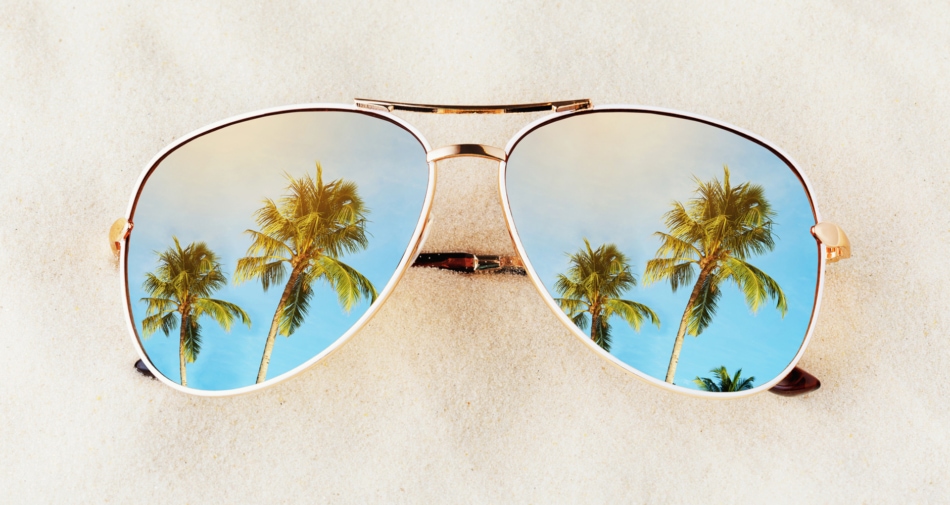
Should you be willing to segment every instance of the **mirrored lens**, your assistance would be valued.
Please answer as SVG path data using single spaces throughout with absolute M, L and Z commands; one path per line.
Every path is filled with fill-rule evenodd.
M 809 229 L 817 223 L 811 200 L 796 170 L 773 149 L 727 128 L 687 117 L 642 111 L 608 111 L 577 114 L 543 125 L 525 136 L 510 153 L 505 175 L 510 208 L 518 236 L 537 279 L 583 336 L 623 363 L 646 375 L 693 391 L 728 392 L 753 389 L 776 379 L 798 354 L 808 330 L 815 305 L 818 279 L 818 246 Z
M 386 120 L 359 112 L 311 110 L 279 113 L 236 122 L 188 140 L 157 161 L 141 187 L 132 216 L 134 227 L 128 241 L 127 282 L 133 325 L 148 359 L 168 380 L 198 390 L 234 390 L 284 375 L 327 350 L 356 324 L 393 279 L 418 226 L 430 178 L 424 147 L 411 132 Z

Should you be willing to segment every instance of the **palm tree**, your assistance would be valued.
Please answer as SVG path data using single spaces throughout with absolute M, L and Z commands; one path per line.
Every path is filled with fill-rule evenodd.
M 264 206 L 255 212 L 255 219 L 260 229 L 245 231 L 254 239 L 244 258 L 238 260 L 235 281 L 239 283 L 252 279 L 259 279 L 264 290 L 287 279 L 270 327 L 256 383 L 265 381 L 276 333 L 289 337 L 303 322 L 308 311 L 314 283 L 323 280 L 336 292 L 340 305 L 348 312 L 362 297 L 375 301 L 377 293 L 371 282 L 356 270 L 339 260 L 339 256 L 365 249 L 369 242 L 365 230 L 367 209 L 358 194 L 356 183 L 339 179 L 324 185 L 321 165 L 316 163 L 316 180 L 307 174 L 300 178 L 287 177 L 289 182 L 284 195 L 277 203 L 270 199 L 263 200 Z
M 643 319 L 647 318 L 659 328 L 660 324 L 659 317 L 647 306 L 636 302 L 619 298 L 625 291 L 636 285 L 636 279 L 625 255 L 613 244 L 604 244 L 593 250 L 589 242 L 585 237 L 585 247 L 574 254 L 568 254 L 570 265 L 566 275 L 559 273 L 554 287 L 562 297 L 555 300 L 579 328 L 586 330 L 590 323 L 590 338 L 605 350 L 610 352 L 611 338 L 609 319 L 616 314 L 626 321 L 634 330 L 639 331 Z
M 187 387 L 186 363 L 194 363 L 201 349 L 201 327 L 199 323 L 202 316 L 209 315 L 226 331 L 230 331 L 231 324 L 237 317 L 250 328 L 251 321 L 248 315 L 237 305 L 221 300 L 210 298 L 211 294 L 227 284 L 227 280 L 216 254 L 202 242 L 192 243 L 183 249 L 177 238 L 173 236 L 174 245 L 158 255 L 158 268 L 153 272 L 146 273 L 143 289 L 151 296 L 140 300 L 147 303 L 146 316 L 142 322 L 143 335 L 146 339 L 159 329 L 167 336 L 178 326 L 180 330 L 179 354 L 180 368 L 180 384 Z
M 721 293 L 720 286 L 727 281 L 734 283 L 743 293 L 748 307 L 755 313 L 769 297 L 776 300 L 776 307 L 784 317 L 787 310 L 785 295 L 775 280 L 746 261 L 750 257 L 774 249 L 775 237 L 772 232 L 774 214 L 761 186 L 748 183 L 731 186 L 729 168 L 724 165 L 724 179 L 704 182 L 694 178 L 697 185 L 696 196 L 685 205 L 674 201 L 673 208 L 663 216 L 670 233 L 657 232 L 653 234 L 663 240 L 654 258 L 647 262 L 644 280 L 646 284 L 668 279 L 674 292 L 681 286 L 695 282 L 681 319 L 665 381 L 672 384 L 685 334 L 697 336 L 712 322 Z
M 741 368 L 736 373 L 734 377 L 730 377 L 725 366 L 709 370 L 718 378 L 718 384 L 709 378 L 701 378 L 697 376 L 693 381 L 702 390 L 712 392 L 735 392 L 752 389 L 754 386 L 755 377 L 741 378 Z

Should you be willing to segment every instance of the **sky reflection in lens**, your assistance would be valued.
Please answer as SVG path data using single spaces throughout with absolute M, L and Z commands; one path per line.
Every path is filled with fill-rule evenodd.
M 772 251 L 748 257 L 746 261 L 765 272 L 782 287 L 789 307 L 784 319 L 771 298 L 753 315 L 742 293 L 731 283 L 722 284 L 718 309 L 710 324 L 697 338 L 686 334 L 676 370 L 675 385 L 698 390 L 695 377 L 715 377 L 709 370 L 725 366 L 731 376 L 741 368 L 741 378 L 755 377 L 755 387 L 774 379 L 790 362 L 802 344 L 814 306 L 818 260 L 816 243 L 809 230 L 816 222 L 801 181 L 783 161 L 766 148 L 729 131 L 697 121 L 641 112 L 603 112 L 573 116 L 544 126 L 527 135 L 513 150 L 507 164 L 506 180 L 512 216 L 530 262 L 552 297 L 559 298 L 554 281 L 570 267 L 568 254 L 578 253 L 587 238 L 593 248 L 612 242 L 626 255 L 638 282 L 620 297 L 647 305 L 661 318 L 660 329 L 646 322 L 636 334 L 621 317 L 611 317 L 612 355 L 634 368 L 661 380 L 665 378 L 679 325 L 696 279 L 673 292 L 667 280 L 644 286 L 643 278 L 647 261 L 655 257 L 661 242 L 653 232 L 669 232 L 663 217 L 675 200 L 685 204 L 694 196 L 698 180 L 723 179 L 724 165 L 728 165 L 733 187 L 745 182 L 761 185 L 775 215 L 772 230 L 776 244 Z
M 182 246 L 201 241 L 217 254 L 229 282 L 210 296 L 236 304 L 246 311 L 253 323 L 250 329 L 236 321 L 228 334 L 210 317 L 201 318 L 202 342 L 200 354 L 187 367 L 187 386 L 195 389 L 226 390 L 255 384 L 267 334 L 287 278 L 263 292 L 259 279 L 236 285 L 233 281 L 238 259 L 245 256 L 252 239 L 244 231 L 260 229 L 254 215 L 266 197 L 278 201 L 286 192 L 288 177 L 316 176 L 316 163 L 322 164 L 324 184 L 342 178 L 355 183 L 366 207 L 368 248 L 340 256 L 340 260 L 368 278 L 381 293 L 406 250 L 420 216 L 428 181 L 428 168 L 423 147 L 411 133 L 387 121 L 357 113 L 337 111 L 309 111 L 278 114 L 231 125 L 188 142 L 165 158 L 147 179 L 136 206 L 128 258 L 128 280 L 134 324 L 141 340 L 146 306 L 140 299 L 149 296 L 142 286 L 146 273 L 157 269 L 157 253 L 170 248 L 176 235 Z M 309 360 L 334 342 L 362 316 L 370 304 L 364 299 L 347 314 L 338 303 L 336 293 L 324 282 L 315 282 L 306 321 L 289 337 L 277 335 L 266 378 L 274 378 Z M 168 338 L 160 331 L 141 341 L 151 361 L 170 381 L 179 382 L 179 330 L 176 325 Z

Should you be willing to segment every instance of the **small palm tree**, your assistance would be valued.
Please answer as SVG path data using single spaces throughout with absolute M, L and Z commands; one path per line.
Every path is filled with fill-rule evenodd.
M 681 286 L 695 282 L 681 319 L 665 381 L 672 384 L 685 333 L 697 336 L 712 322 L 721 293 L 720 286 L 727 281 L 733 283 L 743 292 L 748 307 L 755 313 L 768 298 L 775 299 L 777 308 L 784 318 L 787 308 L 785 296 L 779 284 L 764 272 L 747 262 L 747 258 L 772 250 L 776 243 L 772 231 L 774 214 L 761 186 L 747 183 L 731 186 L 729 168 L 724 165 L 724 179 L 705 182 L 695 179 L 697 196 L 684 205 L 678 201 L 664 216 L 669 233 L 655 232 L 662 241 L 655 258 L 648 261 L 644 278 L 646 285 L 668 279 L 674 292 Z
M 647 318 L 659 328 L 660 324 L 659 317 L 647 306 L 633 301 L 620 299 L 621 295 L 636 284 L 636 279 L 625 255 L 613 244 L 605 244 L 593 250 L 589 242 L 585 237 L 585 246 L 575 254 L 569 254 L 570 264 L 567 275 L 559 274 L 554 287 L 562 297 L 555 300 L 578 327 L 585 331 L 590 324 L 590 338 L 609 353 L 611 344 L 611 337 L 609 319 L 616 314 L 627 322 L 634 330 L 639 331 L 643 319 Z
M 709 378 L 701 378 L 697 376 L 693 381 L 701 390 L 713 392 L 735 392 L 752 389 L 754 386 L 755 377 L 741 378 L 741 368 L 736 373 L 734 377 L 730 377 L 728 372 L 725 366 L 709 370 L 718 378 L 718 384 Z
M 361 298 L 376 299 L 377 291 L 369 280 L 357 271 L 339 260 L 339 256 L 365 249 L 368 244 L 365 215 L 369 212 L 359 196 L 356 183 L 340 179 L 324 184 L 322 177 L 322 166 L 316 163 L 316 180 L 308 175 L 298 178 L 287 176 L 289 183 L 279 203 L 265 198 L 264 206 L 255 212 L 255 219 L 261 231 L 246 230 L 253 240 L 244 257 L 238 260 L 235 281 L 239 283 L 252 279 L 259 279 L 264 291 L 287 280 L 270 326 L 256 383 L 265 381 L 276 333 L 289 337 L 303 322 L 308 311 L 314 284 L 323 280 L 336 292 L 340 305 L 348 312 Z
M 158 268 L 153 272 L 146 273 L 143 289 L 151 296 L 140 300 L 147 303 L 146 316 L 142 322 L 143 336 L 147 338 L 160 329 L 167 337 L 178 325 L 180 332 L 179 353 L 181 386 L 187 386 L 186 363 L 194 363 L 201 349 L 201 327 L 199 323 L 202 316 L 209 315 L 228 332 L 235 317 L 250 328 L 252 320 L 238 305 L 209 297 L 228 282 L 216 254 L 202 242 L 192 243 L 182 249 L 177 237 L 173 237 L 174 245 L 158 255 Z

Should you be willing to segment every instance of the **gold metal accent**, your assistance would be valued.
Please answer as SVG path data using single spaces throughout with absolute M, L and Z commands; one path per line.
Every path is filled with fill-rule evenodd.
M 109 232 L 109 237 L 110 247 L 115 257 L 118 258 L 121 248 L 121 242 L 128 238 L 134 224 L 123 218 L 119 218 L 111 226 Z
M 826 248 L 826 263 L 832 263 L 844 259 L 850 258 L 851 254 L 851 247 L 849 239 L 843 230 L 835 224 L 826 222 L 822 222 L 815 225 L 811 230 L 812 235 Z
M 456 144 L 441 147 L 430 151 L 427 155 L 427 161 L 431 163 L 444 159 L 468 156 L 485 158 L 495 160 L 501 162 L 505 161 L 507 157 L 504 150 L 496 147 L 478 144 Z
M 413 263 L 412 267 L 422 267 L 437 268 L 466 273 L 478 273 L 482 272 L 526 274 L 523 260 L 517 256 L 480 255 L 462 252 L 429 253 L 423 252 L 418 255 Z
M 498 259 L 499 266 L 503 268 L 508 267 L 520 268 L 524 268 L 524 262 L 520 257 L 516 256 L 500 256 Z
M 561 112 L 590 109 L 592 105 L 590 99 L 582 99 L 523 104 L 472 106 L 464 105 L 440 105 L 408 103 L 356 98 L 355 105 L 359 108 L 392 112 L 397 110 L 402 111 L 425 113 L 448 114 L 494 114 L 540 112 L 548 111 Z

